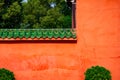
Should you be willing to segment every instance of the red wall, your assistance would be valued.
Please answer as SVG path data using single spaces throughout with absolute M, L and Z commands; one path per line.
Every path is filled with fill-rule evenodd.
M 120 8 L 119 3 L 120 5 L 120 0 L 77 0 L 76 12 L 77 34 L 77 43 L 57 43 L 29 42 L 23 42 L 25 41 L 17 42 L 4 42 L 0 41 L 0 67 L 3 67 L 9 69 L 15 73 L 16 80 L 68 80 L 84 80 L 84 73 L 86 69 L 94 65 L 100 65 L 105 67 L 111 71 L 112 76 L 112 80 L 119 80 L 120 78 L 119 69 L 120 71 L 120 35 L 119 33 L 120 29 L 119 24 L 120 26 Z

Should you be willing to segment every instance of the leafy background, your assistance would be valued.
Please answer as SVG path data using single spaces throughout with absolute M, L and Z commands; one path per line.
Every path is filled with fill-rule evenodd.
M 0 0 L 0 28 L 3 29 L 39 29 L 43 28 L 41 29 L 62 28 L 70 28 L 71 26 L 71 10 L 66 4 L 64 0 L 29 0 L 25 1 L 21 0 Z

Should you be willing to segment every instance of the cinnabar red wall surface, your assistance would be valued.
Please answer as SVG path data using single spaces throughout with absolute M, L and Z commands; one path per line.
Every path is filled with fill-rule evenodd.
M 56 43 L 26 42 L 23 41 L 19 42 L 0 42 L 0 67 L 3 67 L 9 69 L 15 73 L 16 80 L 68 80 L 84 80 L 84 73 L 86 69 L 92 66 L 97 65 L 103 66 L 111 71 L 112 76 L 112 80 L 119 80 L 120 78 L 119 69 L 120 71 L 120 32 L 119 34 L 120 28 L 120 0 L 77 0 L 76 12 L 77 36 L 77 43 Z

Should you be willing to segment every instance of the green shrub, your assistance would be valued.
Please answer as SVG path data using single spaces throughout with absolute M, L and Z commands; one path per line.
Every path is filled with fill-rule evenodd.
M 10 71 L 4 68 L 1 68 L 0 71 L 0 80 L 15 80 L 13 72 Z
M 92 66 L 92 67 L 86 70 L 85 75 L 85 80 L 111 80 L 111 75 L 110 71 L 104 68 L 105 67 L 97 66 Z

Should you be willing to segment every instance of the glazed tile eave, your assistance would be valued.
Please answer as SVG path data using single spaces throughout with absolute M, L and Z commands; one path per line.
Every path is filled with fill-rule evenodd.
M 76 40 L 77 38 L 76 33 L 76 29 L 0 29 L 0 40 Z

